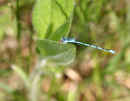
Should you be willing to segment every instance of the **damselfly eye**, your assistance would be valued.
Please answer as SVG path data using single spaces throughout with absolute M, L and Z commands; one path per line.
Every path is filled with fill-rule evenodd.
M 67 43 L 67 41 L 68 43 L 67 38 L 63 37 L 60 41 L 63 43 Z

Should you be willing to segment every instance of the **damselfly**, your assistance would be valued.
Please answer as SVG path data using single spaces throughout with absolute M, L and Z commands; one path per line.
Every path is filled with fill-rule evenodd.
M 72 43 L 82 45 L 89 47 L 90 47 L 100 50 L 114 54 L 115 54 L 115 51 L 110 49 L 105 49 L 101 47 L 94 45 L 90 44 L 77 41 L 73 38 L 67 38 L 63 37 L 61 41 L 64 43 Z

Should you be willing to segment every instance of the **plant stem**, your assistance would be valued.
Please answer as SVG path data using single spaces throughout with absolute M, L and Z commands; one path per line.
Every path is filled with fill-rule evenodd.
M 20 40 L 21 32 L 20 17 L 19 8 L 19 0 L 16 0 L 16 20 L 17 32 L 17 39 Z

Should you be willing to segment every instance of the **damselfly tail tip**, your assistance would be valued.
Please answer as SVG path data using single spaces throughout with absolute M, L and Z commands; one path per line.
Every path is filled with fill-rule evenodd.
M 117 53 L 113 50 L 109 50 L 110 53 L 114 54 Z

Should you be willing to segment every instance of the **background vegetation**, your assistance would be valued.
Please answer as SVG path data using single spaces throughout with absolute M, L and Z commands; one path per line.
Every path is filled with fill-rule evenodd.
M 0 0 L 0 101 L 129 101 L 130 99 L 130 39 L 130 1 L 128 0 L 58 0 Z M 60 43 L 60 39 L 64 36 L 69 37 L 73 37 L 80 41 L 87 43 L 95 44 L 101 46 L 105 48 L 114 49 L 117 53 L 115 55 L 101 51 L 87 47 L 69 44 L 64 44 Z

